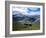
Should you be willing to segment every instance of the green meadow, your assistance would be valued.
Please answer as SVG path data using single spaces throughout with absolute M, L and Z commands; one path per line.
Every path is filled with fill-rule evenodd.
M 16 31 L 21 31 L 32 30 L 39 30 L 40 28 L 40 24 L 39 23 L 31 24 L 32 26 L 21 24 L 23 23 L 13 22 L 12 27 L 13 29 L 11 30 Z

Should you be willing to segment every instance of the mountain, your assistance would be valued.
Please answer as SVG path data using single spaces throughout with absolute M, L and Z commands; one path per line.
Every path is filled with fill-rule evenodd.
M 15 13 L 17 14 L 14 14 L 12 18 L 13 18 L 13 21 L 29 21 L 33 23 L 41 22 L 39 21 L 40 19 L 40 15 L 24 15 L 20 13 Z

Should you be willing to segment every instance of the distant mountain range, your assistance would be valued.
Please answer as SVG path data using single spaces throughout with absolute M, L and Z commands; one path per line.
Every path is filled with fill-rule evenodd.
M 16 13 L 18 14 L 14 14 L 12 17 L 14 22 L 15 21 L 29 21 L 33 23 L 39 23 L 40 21 L 40 15 L 24 15 L 20 13 Z

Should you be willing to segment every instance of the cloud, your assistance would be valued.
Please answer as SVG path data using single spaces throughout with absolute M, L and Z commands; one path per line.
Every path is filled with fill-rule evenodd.
M 20 7 L 22 8 L 13 8 L 13 13 L 14 11 L 13 15 L 14 14 L 18 13 L 16 12 L 17 10 L 19 14 L 20 13 L 24 15 L 40 15 L 40 8 L 37 8 L 33 7 L 35 8 L 29 7 L 31 8 L 26 8 L 22 7 L 24 8 Z
M 40 15 L 40 14 L 39 10 L 38 12 L 32 12 L 28 15 Z

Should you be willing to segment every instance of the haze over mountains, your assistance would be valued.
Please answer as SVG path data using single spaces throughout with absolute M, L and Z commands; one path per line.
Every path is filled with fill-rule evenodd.
M 17 9 L 13 10 L 13 21 L 28 21 L 34 23 L 39 23 L 40 21 L 40 8 L 25 8 L 21 9 L 23 8 L 19 9 L 21 8 L 15 8 Z

